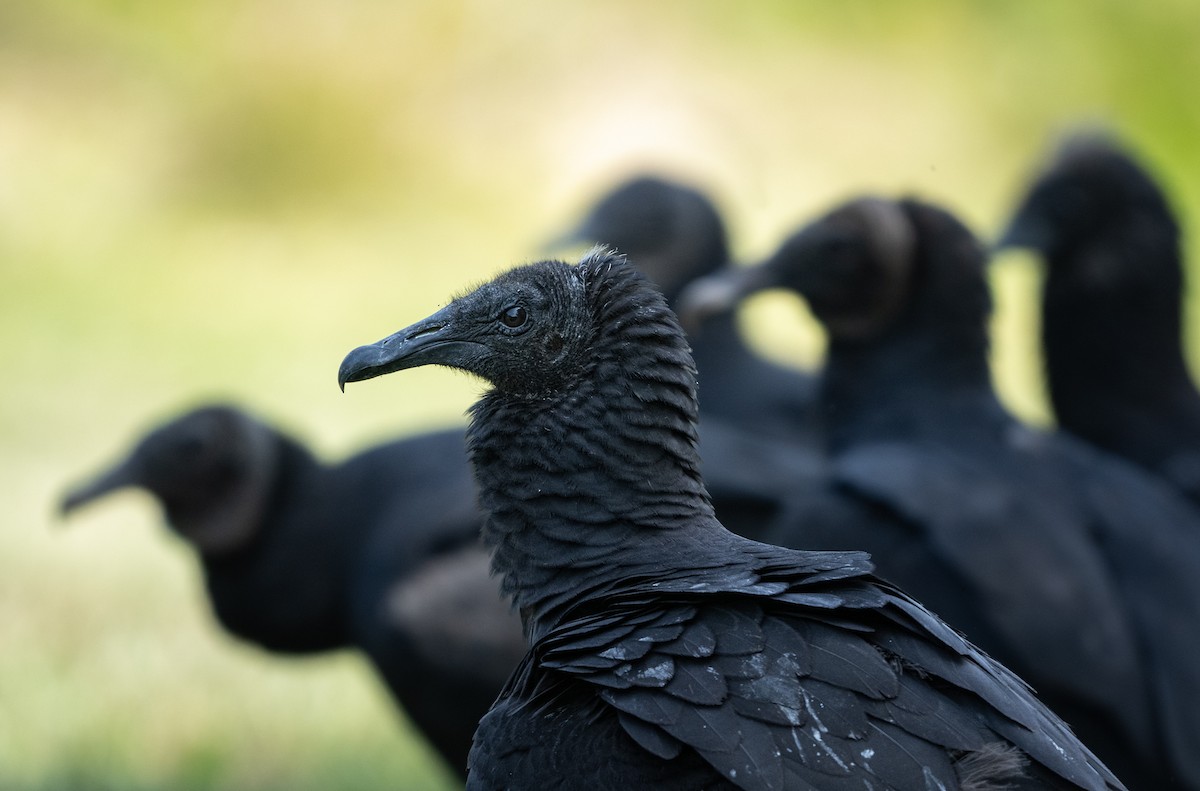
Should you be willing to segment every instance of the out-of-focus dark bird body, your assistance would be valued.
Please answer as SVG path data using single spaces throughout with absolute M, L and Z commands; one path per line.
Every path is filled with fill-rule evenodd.
M 1200 504 L 1200 395 L 1190 375 L 1183 347 L 1182 303 L 1185 277 L 1177 223 L 1164 193 L 1145 169 L 1113 142 L 1093 135 L 1068 139 L 1047 171 L 1033 184 L 1017 210 L 1001 244 L 1032 247 L 1044 256 L 1046 272 L 1042 302 L 1042 340 L 1049 393 L 1060 427 L 1091 443 L 1149 468 Z
M 494 386 L 473 409 L 468 443 L 487 518 L 484 532 L 496 569 L 521 614 L 532 648 L 480 728 L 471 756 L 469 789 L 570 788 L 996 788 L 1101 788 L 1121 786 L 1017 678 L 979 652 L 913 600 L 871 576 L 868 556 L 857 552 L 806 553 L 749 541 L 723 530 L 713 513 L 696 454 L 696 379 L 683 334 L 662 299 L 618 256 L 595 252 L 576 267 L 550 261 L 514 270 L 384 341 L 351 352 L 338 375 L 343 384 L 426 363 L 449 365 L 479 374 Z
M 738 295 L 743 281 L 755 287 L 788 286 L 804 296 L 831 334 L 819 401 L 831 468 L 829 485 L 802 504 L 767 540 L 824 549 L 855 547 L 870 550 L 884 576 L 938 610 L 951 623 L 1026 679 L 1133 788 L 1195 787 L 1200 719 L 1190 701 L 1200 699 L 1200 673 L 1192 659 L 1200 650 L 1194 612 L 1200 611 L 1200 555 L 1170 549 L 1189 531 L 1200 528 L 1186 503 L 1148 476 L 1065 436 L 1029 430 L 1005 412 L 993 392 L 987 363 L 989 298 L 982 251 L 970 233 L 947 213 L 919 202 L 867 199 L 849 203 L 792 236 L 760 270 L 722 275 L 722 293 Z M 830 500 L 845 511 L 847 498 L 857 503 L 861 519 L 827 519 Z
M 517 617 L 500 594 L 478 535 L 482 521 L 461 428 L 411 436 L 372 448 L 334 465 L 321 464 L 301 443 L 230 406 L 197 409 L 159 428 L 142 440 L 125 461 L 68 496 L 63 506 L 69 511 L 122 486 L 140 486 L 158 498 L 173 529 L 197 550 L 210 605 L 217 620 L 232 634 L 274 652 L 300 654 L 355 647 L 368 656 L 399 704 L 455 771 L 462 773 L 474 731 L 526 649 Z M 793 481 L 811 476 L 816 465 L 812 456 L 714 422 L 704 429 L 704 446 L 712 450 L 711 476 L 716 507 L 731 527 L 751 535 L 762 533 L 782 511 Z
M 694 188 L 662 177 L 639 176 L 624 182 L 599 199 L 565 241 L 600 243 L 623 254 L 661 290 L 671 306 L 691 281 L 717 271 L 729 263 L 730 256 L 725 225 L 712 200 Z M 739 329 L 736 313 L 732 310 L 710 316 L 692 331 L 689 339 L 700 380 L 700 406 L 706 422 L 716 417 L 735 427 L 780 439 L 809 440 L 813 425 L 811 414 L 816 382 L 811 375 L 771 362 L 750 347 Z
M 477 540 L 481 519 L 459 429 L 432 433 L 378 446 L 336 465 L 321 465 L 302 444 L 231 407 L 215 406 L 195 410 L 155 430 L 138 444 L 126 460 L 64 500 L 67 511 L 123 486 L 142 486 L 162 503 L 170 526 L 198 551 L 211 607 L 219 623 L 236 636 L 275 652 L 299 654 L 354 647 L 368 656 L 403 709 L 454 769 L 463 772 L 473 730 L 524 651 L 523 637 L 487 572 L 486 552 Z M 460 609 L 430 611 L 427 602 L 442 600 L 446 578 L 455 579 Z

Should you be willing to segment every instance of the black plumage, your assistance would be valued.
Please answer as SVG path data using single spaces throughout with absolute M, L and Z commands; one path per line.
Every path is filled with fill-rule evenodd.
M 335 465 L 322 464 L 298 441 L 233 407 L 217 405 L 196 409 L 151 431 L 119 464 L 68 494 L 62 504 L 67 512 L 123 486 L 141 487 L 158 500 L 172 529 L 197 551 L 212 611 L 224 629 L 272 652 L 306 653 L 354 647 L 366 653 L 398 702 L 451 767 L 462 773 L 476 725 L 525 651 L 521 630 L 488 574 L 487 553 L 477 539 L 481 522 L 461 429 L 432 433 L 377 446 Z
M 721 290 L 735 296 L 746 279 L 754 287 L 779 286 L 800 292 L 830 334 L 819 402 L 827 443 L 831 481 L 771 540 L 829 549 L 856 547 L 870 550 L 882 574 L 933 607 L 974 641 L 1027 679 L 1125 781 L 1135 788 L 1200 787 L 1200 666 L 1194 659 L 1200 652 L 1200 557 L 1191 538 L 1200 527 L 1188 503 L 1149 475 L 1065 436 L 1027 429 L 1005 411 L 993 392 L 988 365 L 987 321 L 991 306 L 983 251 L 970 232 L 948 213 L 912 199 L 896 202 L 868 198 L 849 202 L 791 236 L 757 272 L 730 271 Z M 847 500 L 858 508 L 859 518 L 828 519 L 828 508 L 848 509 Z
M 801 552 L 749 541 L 726 531 L 713 515 L 696 451 L 696 376 L 684 336 L 661 296 L 621 257 L 600 251 L 575 266 L 547 261 L 511 271 L 382 342 L 351 351 L 338 374 L 342 384 L 420 365 L 439 364 L 468 370 L 493 386 L 473 408 L 467 441 L 487 518 L 484 530 L 495 568 L 521 614 L 532 648 L 481 725 L 470 758 L 469 788 L 823 788 L 1101 788 L 1121 786 L 1016 677 L 975 649 L 915 601 L 870 575 L 871 563 L 863 552 Z
M 1158 473 L 1200 503 L 1200 395 L 1190 375 L 1184 351 L 1182 306 L 1185 278 L 1178 225 L 1164 192 L 1146 168 L 1112 139 L 1088 133 L 1068 140 L 1022 199 L 1001 244 L 1032 247 L 1043 256 L 1046 271 L 1042 300 L 1042 342 L 1049 394 L 1060 427 L 1090 442 Z
M 564 241 L 600 243 L 621 253 L 663 291 L 671 307 L 691 282 L 723 268 L 731 261 L 725 225 L 712 200 L 697 189 L 663 177 L 644 175 L 627 180 L 600 198 Z M 812 375 L 771 362 L 752 349 L 740 331 L 734 309 L 706 316 L 704 321 L 690 328 L 690 342 L 700 381 L 699 402 L 706 424 L 717 418 L 738 428 L 777 438 L 807 438 L 813 429 L 812 410 L 816 387 Z

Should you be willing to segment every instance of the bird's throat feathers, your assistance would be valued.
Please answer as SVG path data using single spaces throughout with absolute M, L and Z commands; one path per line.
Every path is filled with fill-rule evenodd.
M 532 399 L 493 389 L 473 407 L 467 441 L 487 518 L 483 537 L 494 549 L 493 566 L 527 618 L 551 610 L 587 589 L 605 586 L 626 573 L 611 562 L 642 531 L 689 527 L 713 514 L 701 477 L 696 442 L 696 374 L 684 335 L 660 294 L 620 257 L 595 252 L 578 265 L 594 330 L 577 378 L 557 391 Z

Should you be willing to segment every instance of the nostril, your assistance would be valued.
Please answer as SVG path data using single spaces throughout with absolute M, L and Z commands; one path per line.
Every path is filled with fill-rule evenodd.
M 411 340 L 430 334 L 434 333 L 443 329 L 445 325 L 441 324 L 431 324 L 417 329 L 407 336 L 406 340 Z

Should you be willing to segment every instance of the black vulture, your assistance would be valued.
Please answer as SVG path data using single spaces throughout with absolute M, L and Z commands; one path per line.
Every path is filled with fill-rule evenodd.
M 1002 407 L 993 390 L 988 363 L 990 301 L 984 251 L 969 231 L 946 211 L 919 201 L 864 198 L 847 202 L 793 235 L 760 267 L 718 275 L 685 309 L 702 311 L 715 293 L 729 300 L 752 288 L 785 287 L 802 294 L 830 336 L 819 402 L 832 477 L 826 499 L 852 499 L 874 514 L 856 521 L 822 519 L 820 497 L 768 541 L 828 549 L 858 547 L 872 552 L 882 575 L 916 596 L 1025 679 L 1132 788 L 1200 787 L 1200 548 L 1194 538 L 1200 525 L 1189 503 L 1151 475 L 1060 433 L 1041 432 L 1022 425 Z
M 722 269 L 730 260 L 725 224 L 712 200 L 697 189 L 665 177 L 645 175 L 628 179 L 600 198 L 575 228 L 559 241 L 598 243 L 621 253 L 663 291 L 670 306 L 693 280 Z M 705 425 L 716 417 L 735 427 L 776 438 L 807 438 L 814 426 L 811 411 L 815 393 L 813 376 L 767 360 L 748 345 L 739 328 L 734 309 L 707 317 L 702 325 L 690 328 L 690 342 L 700 381 L 699 401 Z
M 368 656 L 399 704 L 454 770 L 462 774 L 476 724 L 526 650 L 520 628 L 488 572 L 487 552 L 477 539 L 481 522 L 461 429 L 426 434 L 378 446 L 335 465 L 322 464 L 298 441 L 233 406 L 213 405 L 193 410 L 149 432 L 120 463 L 65 496 L 62 506 L 66 512 L 122 487 L 139 487 L 158 500 L 172 529 L 198 553 L 211 608 L 224 629 L 269 651 L 295 654 L 356 647 Z
M 1035 248 L 1046 262 L 1040 327 L 1049 395 L 1060 427 L 1085 440 L 1162 475 L 1196 502 L 1200 502 L 1200 397 L 1184 356 L 1182 302 L 1185 282 L 1179 228 L 1166 196 L 1145 167 L 1113 140 L 1093 133 L 1069 137 L 1021 202 L 1000 244 Z
M 807 552 L 758 543 L 726 531 L 714 515 L 697 456 L 696 374 L 684 334 L 660 293 L 619 255 L 598 249 L 575 266 L 550 260 L 512 270 L 383 341 L 352 350 L 338 370 L 341 385 L 428 363 L 459 368 L 484 378 L 492 387 L 472 408 L 467 446 L 487 516 L 483 532 L 504 589 L 519 610 L 531 648 L 477 732 L 469 761 L 468 789 L 620 788 L 717 789 L 1119 788 L 1123 787 L 1017 677 L 976 649 L 917 602 L 873 575 L 864 552 Z

